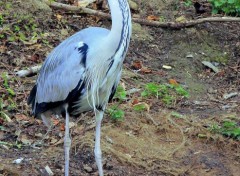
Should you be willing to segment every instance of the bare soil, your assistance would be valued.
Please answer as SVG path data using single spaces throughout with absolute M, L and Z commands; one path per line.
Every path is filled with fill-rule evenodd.
M 129 95 L 127 100 L 119 104 L 118 100 L 113 100 L 109 106 L 116 104 L 125 112 L 124 120 L 120 121 L 113 120 L 106 113 L 102 126 L 102 139 L 101 143 L 103 154 L 105 175 L 126 175 L 130 176 L 151 175 L 182 176 L 189 175 L 196 176 L 209 175 L 237 176 L 240 172 L 240 141 L 211 131 L 214 124 L 221 124 L 227 119 L 235 120 L 240 127 L 240 27 L 239 23 L 205 23 L 194 27 L 174 30 L 134 25 L 133 36 L 127 57 L 124 63 L 124 69 L 121 83 L 126 89 L 139 88 L 143 90 L 145 84 L 152 82 L 164 84 L 173 79 L 188 90 L 191 98 L 185 99 L 180 99 L 168 106 L 155 97 L 141 98 L 140 92 Z M 51 118 L 55 125 L 50 131 L 42 124 L 41 120 L 31 117 L 30 108 L 26 103 L 27 96 L 36 79 L 36 74 L 30 77 L 22 78 L 15 76 L 15 71 L 27 68 L 42 63 L 49 52 L 64 39 L 81 29 L 92 26 L 110 27 L 111 21 L 92 16 L 74 14 L 60 10 L 56 10 L 39 13 L 30 6 L 29 17 L 19 22 L 14 14 L 26 16 L 23 8 L 19 11 L 19 2 L 8 1 L 11 4 L 11 8 L 0 7 L 0 13 L 12 12 L 8 14 L 5 24 L 11 27 L 9 31 L 0 31 L 5 36 L 0 41 L 0 74 L 9 73 L 8 83 L 10 88 L 14 90 L 15 95 L 10 95 L 6 88 L 3 76 L 0 77 L 0 95 L 4 105 L 0 110 L 11 118 L 13 122 L 7 122 L 1 112 L 0 117 L 0 175 L 48 175 L 44 167 L 48 166 L 55 175 L 63 175 L 64 157 L 63 145 L 64 125 L 64 119 Z M 89 112 L 76 119 L 71 119 L 71 130 L 72 142 L 70 168 L 71 175 L 98 175 L 93 153 L 94 143 L 94 120 L 93 113 Z M 161 3 L 161 8 L 155 5 L 159 1 L 138 1 L 140 11 L 135 11 L 134 15 L 146 18 L 150 15 L 160 16 L 165 20 L 173 20 L 184 14 L 186 18 L 203 18 L 192 11 L 190 16 L 185 14 L 187 7 L 172 1 Z M 11 41 L 9 37 L 16 28 L 16 24 L 27 33 L 25 25 L 37 24 L 36 28 L 29 31 L 29 37 L 33 31 L 40 34 L 35 42 L 24 42 L 19 39 Z M 132 107 L 132 103 L 136 99 L 149 105 L 149 111 L 137 112 Z M 216 64 L 221 72 L 217 73 L 202 64 L 202 61 L 209 61 Z M 144 72 L 133 70 L 133 64 L 140 61 L 145 70 Z M 237 91 L 238 95 L 225 100 L 224 95 Z M 20 164 L 13 163 L 13 161 L 20 158 L 24 158 Z M 172 66 L 170 70 L 163 69 L 163 65 Z M 30 23 L 29 19 L 35 21 Z M 173 8 L 176 4 L 178 8 Z M 6 5 L 7 1 L 3 1 Z

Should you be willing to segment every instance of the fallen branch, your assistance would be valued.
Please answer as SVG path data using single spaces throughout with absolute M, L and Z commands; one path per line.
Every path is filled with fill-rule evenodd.
M 45 0 L 45 3 L 51 7 L 61 9 L 70 11 L 75 12 L 83 13 L 91 15 L 94 15 L 102 17 L 109 19 L 111 19 L 111 16 L 108 14 L 98 11 L 88 8 L 85 7 L 85 5 L 75 6 L 65 4 L 61 3 L 59 3 L 51 1 L 51 2 L 47 0 Z
M 186 27 L 190 27 L 194 26 L 198 24 L 209 22 L 240 22 L 240 18 L 234 17 L 207 17 L 209 18 L 205 18 L 183 22 L 177 23 L 179 22 L 164 22 L 150 21 L 142 19 L 133 19 L 133 21 L 143 25 L 159 27 L 166 28 L 178 29 Z
M 21 70 L 17 72 L 16 71 L 16 75 L 20 77 L 24 77 L 34 74 L 38 73 L 41 67 L 41 65 L 39 65 L 31 67 L 26 70 Z
M 204 18 L 193 20 L 188 21 L 184 22 L 163 22 L 144 20 L 146 19 L 133 18 L 132 21 L 137 23 L 149 26 L 160 27 L 165 28 L 178 29 L 186 27 L 190 27 L 199 24 L 209 22 L 240 22 L 240 18 L 238 17 L 207 17 L 209 18 Z M 73 6 L 55 2 L 51 2 L 46 0 L 45 2 L 51 7 L 61 9 L 70 11 L 75 12 L 83 13 L 91 15 L 94 15 L 102 17 L 109 19 L 111 19 L 111 16 L 108 14 L 95 10 L 84 7 L 78 6 Z

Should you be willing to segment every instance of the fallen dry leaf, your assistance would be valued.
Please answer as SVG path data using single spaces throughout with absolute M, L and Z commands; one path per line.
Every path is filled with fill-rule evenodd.
M 175 86 L 179 85 L 175 79 L 169 79 L 169 83 L 172 85 L 176 85 Z
M 152 73 L 152 70 L 151 70 L 146 67 L 142 67 L 140 70 L 141 73 L 145 73 L 146 74 Z
M 4 122 L 4 121 L 1 117 L 0 119 L 0 124 L 1 126 Z
M 27 145 L 31 145 L 33 142 L 33 140 L 28 138 L 28 136 L 24 134 L 25 135 L 21 135 L 18 139 L 20 141 L 24 144 Z
M 0 53 L 5 53 L 7 49 L 8 48 L 3 45 L 1 45 L 0 48 Z
M 3 140 L 4 138 L 4 132 L 2 131 L 0 131 L 0 140 Z
M 225 70 L 224 72 L 223 70 L 219 72 L 218 71 L 217 76 L 222 77 L 224 77 L 226 73 L 225 74 Z
M 26 121 L 30 120 L 30 118 L 23 114 L 16 114 L 15 117 L 17 121 Z
M 176 18 L 176 22 L 186 22 L 188 20 L 183 16 L 179 16 L 181 17 Z
M 43 123 L 41 119 L 36 119 L 35 117 L 35 120 L 39 125 Z
M 79 135 L 83 133 L 84 129 L 84 127 L 82 126 L 79 127 L 78 125 L 75 129 L 74 127 L 72 134 Z
M 55 138 L 51 138 L 50 144 L 52 145 L 53 144 L 57 142 L 58 140 Z
M 70 4 L 74 4 L 74 6 L 76 2 L 77 4 L 77 1 L 75 0 L 68 0 L 69 5 Z
M 60 124 L 60 129 L 61 131 L 65 131 L 65 124 L 63 123 Z
M 150 110 L 150 105 L 148 105 L 148 104 L 144 102 L 140 102 L 136 104 L 133 106 L 144 105 L 144 106 L 146 109 L 148 113 Z
M 139 103 L 139 100 L 138 99 L 134 99 L 132 102 L 132 104 L 133 106 Z
M 54 125 L 55 126 L 56 126 L 61 122 L 57 119 L 52 119 L 52 121 Z
M 29 60 L 34 61 L 32 62 L 37 62 L 39 59 L 39 54 L 33 54 L 30 58 Z
M 59 22 L 62 18 L 62 15 L 58 14 L 56 16 Z
M 132 68 L 136 70 L 140 70 L 143 66 L 142 61 L 137 61 L 139 60 L 135 61 L 134 61 L 132 65 Z
M 147 17 L 148 20 L 155 21 L 159 21 L 159 17 L 152 15 L 151 15 Z

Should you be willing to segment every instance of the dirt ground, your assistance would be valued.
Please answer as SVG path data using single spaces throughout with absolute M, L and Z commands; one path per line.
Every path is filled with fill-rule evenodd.
M 135 88 L 143 90 L 145 85 L 151 82 L 165 84 L 174 79 L 189 92 L 190 98 L 180 98 L 170 105 L 153 96 L 145 98 L 138 92 L 128 95 L 127 100 L 120 102 L 115 98 L 109 106 L 116 105 L 125 111 L 124 120 L 117 121 L 110 118 L 109 114 L 106 114 L 102 125 L 102 139 L 101 143 L 103 154 L 104 174 L 109 175 L 138 176 L 143 175 L 174 176 L 178 175 L 205 176 L 211 175 L 236 176 L 240 174 L 240 140 L 225 136 L 213 130 L 216 125 L 220 126 L 227 120 L 235 121 L 239 130 L 240 123 L 240 23 L 205 23 L 189 28 L 185 28 L 180 30 L 164 29 L 133 24 L 133 34 L 128 54 L 124 64 L 124 69 L 121 84 L 128 90 Z M 73 13 L 55 9 L 51 10 L 46 7 L 32 6 L 29 1 L 7 1 L 3 0 L 0 4 L 0 99 L 0 175 L 47 175 L 45 167 L 49 167 L 55 175 L 63 175 L 64 157 L 63 145 L 64 125 L 64 119 L 57 119 L 53 117 L 54 126 L 49 132 L 39 119 L 34 119 L 30 114 L 30 107 L 25 103 L 37 76 L 32 74 L 30 77 L 18 78 L 14 72 L 42 63 L 49 52 L 64 39 L 81 29 L 91 26 L 99 26 L 109 28 L 111 24 L 109 20 L 87 15 Z M 97 175 L 97 168 L 95 163 L 93 151 L 94 145 L 94 123 L 93 113 L 89 112 L 76 119 L 71 119 L 71 132 L 72 142 L 70 168 L 70 175 Z M 138 10 L 133 11 L 133 17 L 147 18 L 151 15 L 158 17 L 163 21 L 173 21 L 181 17 L 188 19 L 202 18 L 212 14 L 196 14 L 193 8 L 182 5 L 180 1 L 170 1 L 163 3 L 157 0 L 146 1 L 140 0 L 138 4 Z M 135 100 L 145 103 L 150 110 L 138 112 L 133 109 L 133 104 Z M 221 70 L 217 73 L 210 68 L 202 64 L 202 61 L 209 61 Z M 143 71 L 136 71 L 136 63 L 140 63 Z M 22 161 L 18 164 L 13 162 L 21 157 Z M 12 121 L 6 121 L 6 114 Z M 172 69 L 165 69 L 164 66 L 170 66 Z M 232 93 L 238 94 L 225 98 Z M 100 9 L 107 12 L 105 8 Z

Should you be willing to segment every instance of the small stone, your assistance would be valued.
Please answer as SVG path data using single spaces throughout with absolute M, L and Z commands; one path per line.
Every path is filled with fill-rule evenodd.
M 50 142 L 50 144 L 53 144 L 57 142 L 58 140 L 56 138 L 52 138 Z
M 90 173 L 94 170 L 92 168 L 87 165 L 84 165 L 84 170 L 88 173 Z
M 43 136 L 43 134 L 41 133 L 36 133 L 35 136 L 38 137 L 42 138 Z
M 108 143 L 113 144 L 113 141 L 110 137 L 106 136 L 106 139 Z
M 167 65 L 163 65 L 162 68 L 169 70 L 173 69 L 172 68 L 172 67 Z
M 193 58 L 193 55 L 191 54 L 189 54 L 185 57 L 188 58 Z
M 54 175 L 52 171 L 48 165 L 44 167 L 46 168 L 45 169 L 48 175 L 50 176 Z
M 108 170 L 112 170 L 113 168 L 113 164 L 112 166 L 109 162 L 106 162 L 105 166 L 104 164 L 104 168 L 106 168 Z
M 210 62 L 206 61 L 202 61 L 202 64 L 211 69 L 216 73 L 219 73 L 219 69 Z
M 211 87 L 208 89 L 208 93 L 213 94 L 217 93 L 217 90 L 216 90 Z
M 69 122 L 69 127 L 70 129 L 75 126 L 77 125 L 73 122 Z
M 15 164 L 20 164 L 24 159 L 25 158 L 20 158 L 15 160 L 12 162 Z

